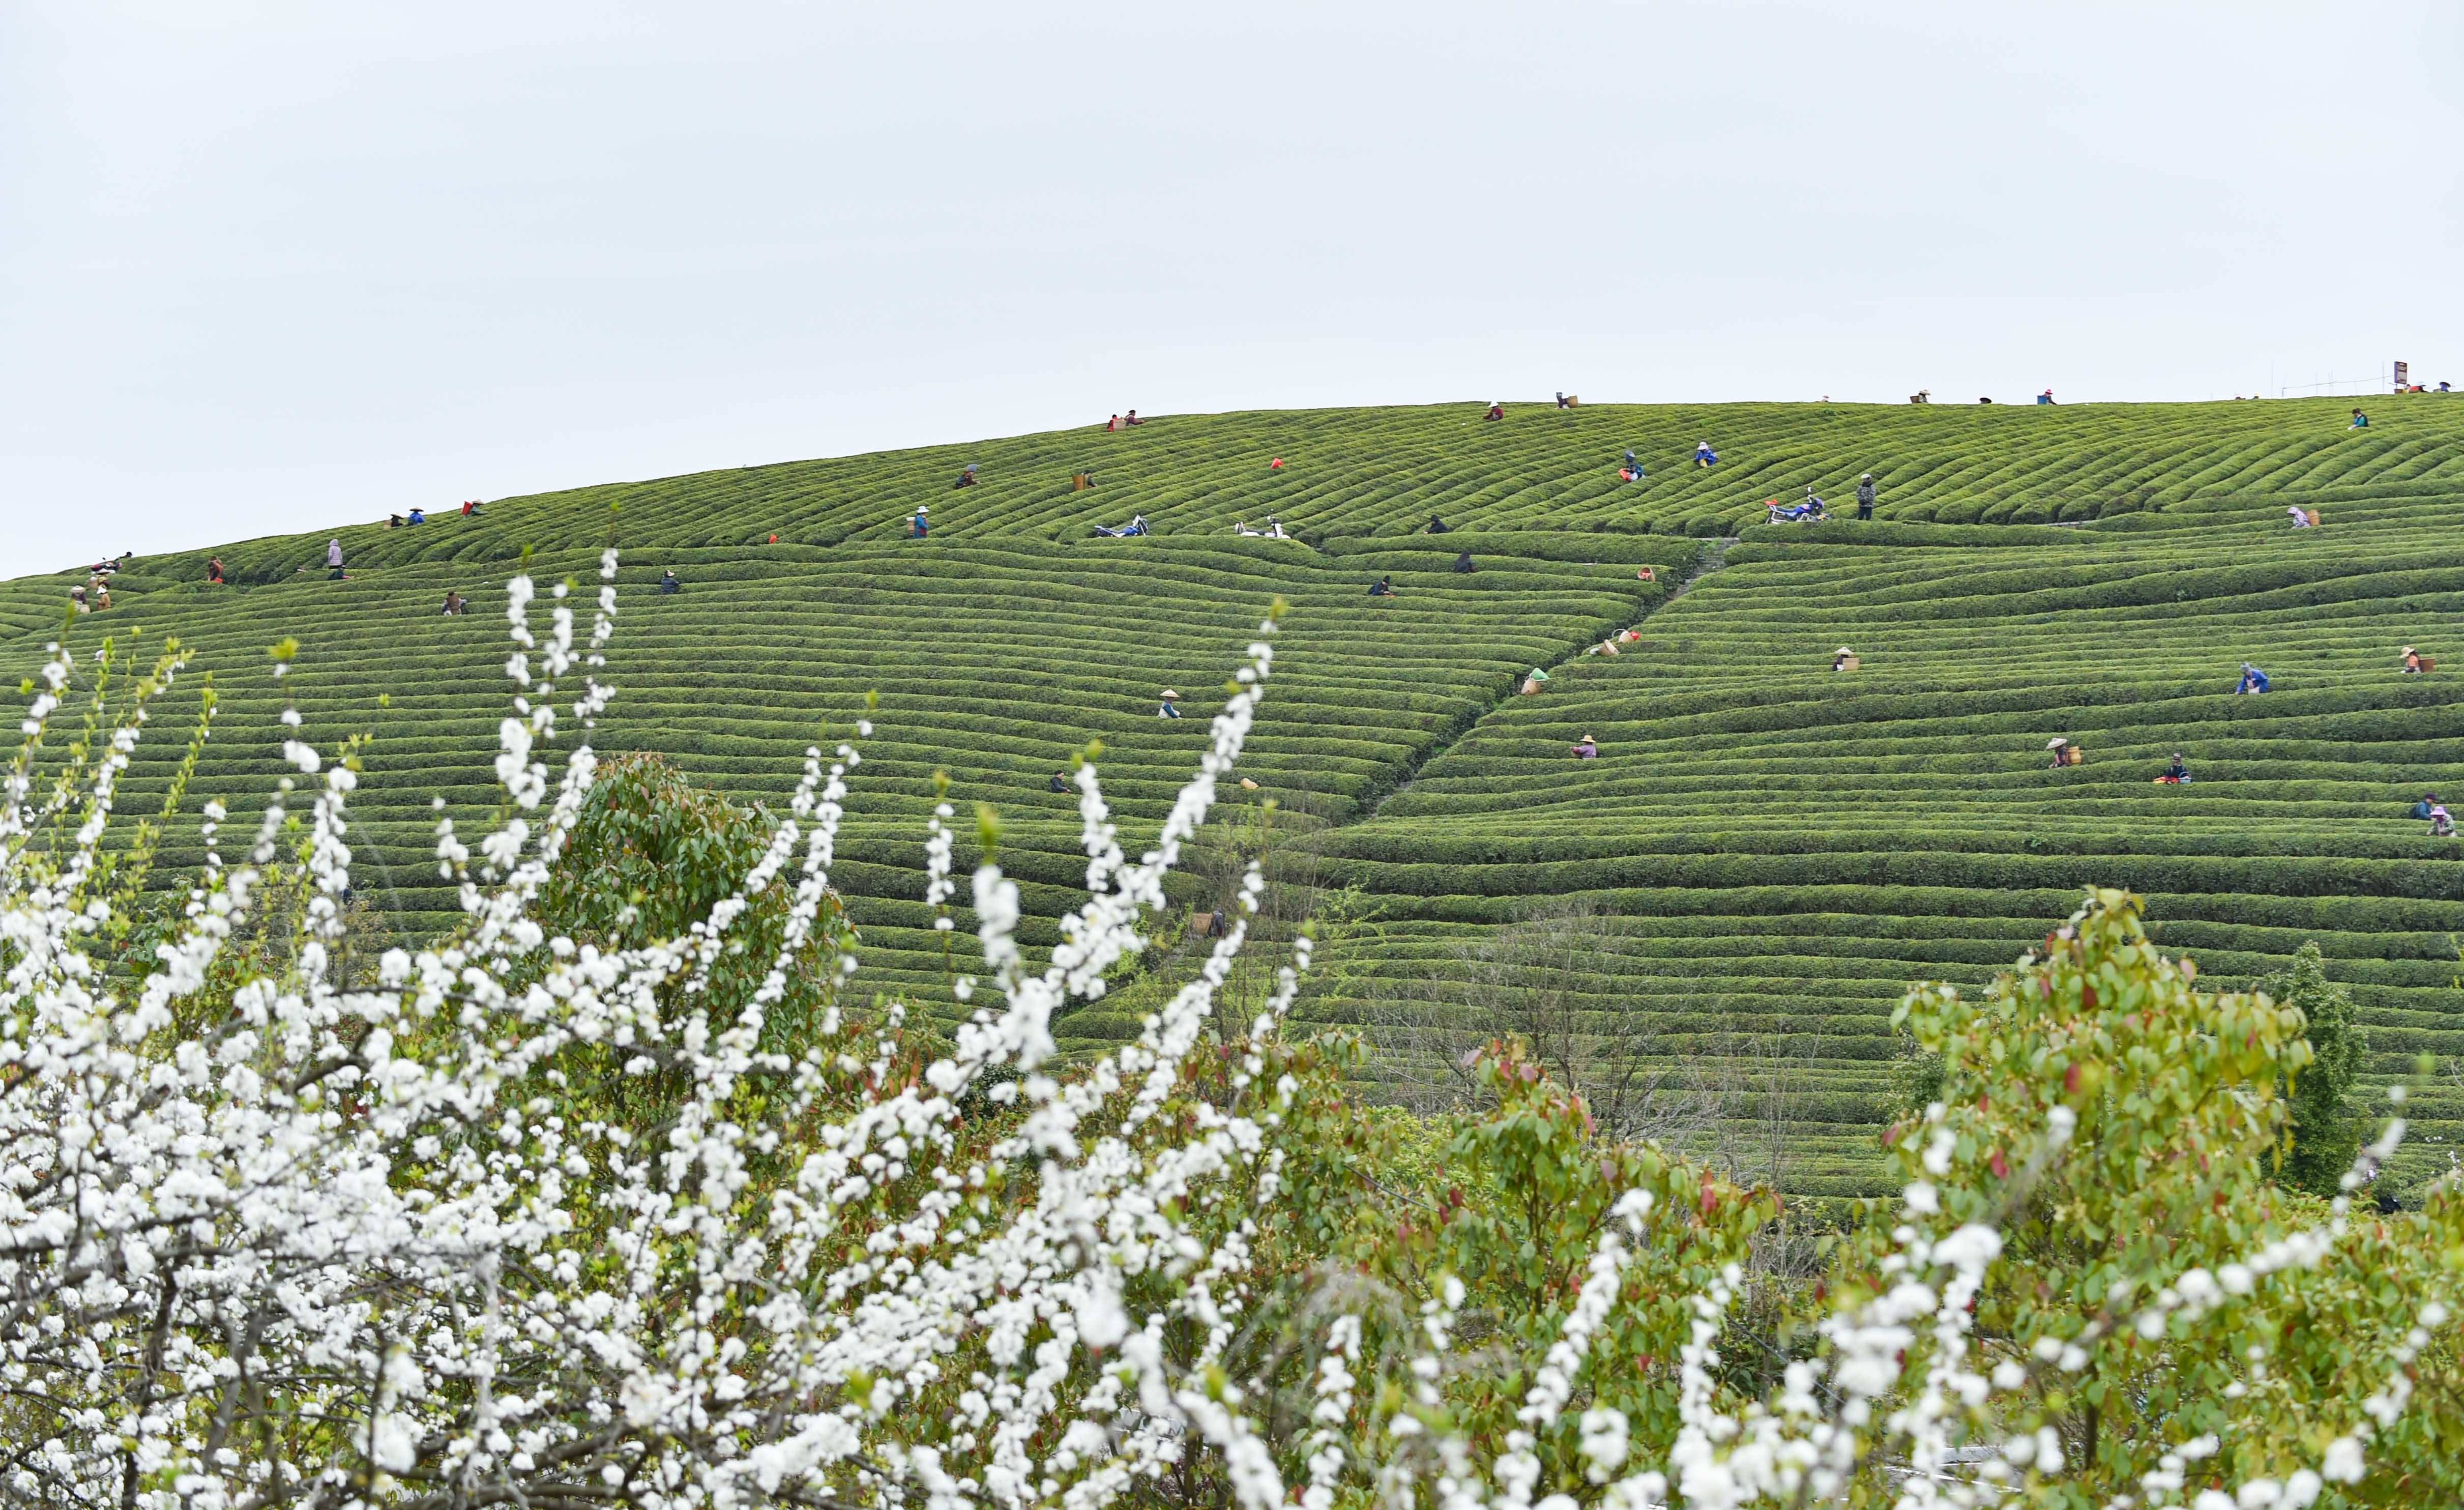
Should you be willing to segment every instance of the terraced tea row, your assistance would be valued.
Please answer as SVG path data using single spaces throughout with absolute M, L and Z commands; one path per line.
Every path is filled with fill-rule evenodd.
M 2444 522 L 2417 517 L 2299 534 L 2232 528 L 2057 537 L 2023 548 L 1924 548 L 1745 542 L 1619 656 L 1583 658 L 1483 721 L 1366 821 L 1333 836 L 1341 876 L 1381 898 L 1386 924 L 1358 948 L 1351 995 L 1320 1009 L 1344 1021 L 1403 1017 L 1434 967 L 1546 899 L 1585 901 L 1613 920 L 1579 1004 L 1591 1030 L 1613 1041 L 1639 1034 L 1677 1049 L 1748 1033 L 1782 1044 L 1811 1121 L 1832 1129 L 1799 1142 L 1808 1188 L 1853 1188 L 1892 1046 L 1887 1013 L 1911 975 L 1979 981 L 2013 958 L 2091 882 L 2144 891 L 2165 940 L 2236 981 L 2278 968 L 2304 939 L 2318 938 L 2372 1022 L 2378 1071 L 2401 1072 L 2418 1051 L 2464 1052 L 2455 944 L 2464 924 L 2464 871 L 2456 846 L 2404 814 L 2422 791 L 2464 786 L 2464 681 L 2401 674 L 2405 645 L 2464 647 L 2464 566 Z M 2416 1103 L 2435 1140 L 2454 1137 L 2460 1103 L 2440 1094 Z M 2266 696 L 2232 693 L 2245 659 L 2273 677 Z M 2082 747 L 2084 765 L 2054 769 L 2046 745 L 2060 737 Z M 2151 784 L 2178 751 L 2195 776 L 2185 788 Z M 1568 746 L 1588 735 L 1599 757 L 1572 761 Z M 1829 669 L 1843 646 L 1860 658 L 1853 674 Z

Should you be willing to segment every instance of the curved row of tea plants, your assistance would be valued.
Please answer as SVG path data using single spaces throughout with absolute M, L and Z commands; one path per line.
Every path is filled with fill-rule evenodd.
M 2400 650 L 2464 655 L 2464 560 L 2439 510 L 2297 534 L 2242 522 L 2159 531 L 2075 532 L 2039 545 L 1934 548 L 1749 539 L 1616 657 L 1586 657 L 1558 670 L 1540 696 L 1510 699 L 1362 822 L 1335 834 L 1336 872 L 1379 901 L 1345 999 L 1319 1004 L 1330 1017 L 1371 1021 L 1489 929 L 1572 898 L 1615 919 L 1578 993 L 1604 1040 L 1646 1038 L 1673 1052 L 1746 1033 L 1780 1046 L 1808 1121 L 1831 1131 L 1802 1140 L 1808 1184 L 1850 1176 L 1866 1159 L 1894 1046 L 1887 1013 L 1912 975 L 1978 982 L 2017 956 L 2049 910 L 2091 881 L 2142 891 L 2163 938 L 2220 975 L 2245 981 L 2280 968 L 2311 938 L 2363 1008 L 2381 1073 L 2408 1068 L 2417 1052 L 2464 1053 L 2456 944 L 2464 934 L 2464 851 L 2406 814 L 2425 789 L 2464 797 L 2464 675 L 2403 676 Z M 2422 1158 L 2441 1160 L 2464 1101 L 2427 1097 Z M 2244 660 L 2270 673 L 2273 692 L 2233 695 Z M 2046 746 L 2058 737 L 2083 748 L 2084 765 L 2054 769 Z M 2194 774 L 2187 788 L 2152 784 L 2177 752 Z M 1600 757 L 1571 760 L 1571 743 L 1589 735 Z M 1855 673 L 1830 670 L 1843 645 L 1860 657 Z

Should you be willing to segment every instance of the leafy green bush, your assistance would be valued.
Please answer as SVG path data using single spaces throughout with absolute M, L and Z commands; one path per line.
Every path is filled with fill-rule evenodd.
M 2287 1148 L 2281 1154 L 2280 1175 L 2290 1186 L 2329 1198 L 2339 1193 L 2341 1180 L 2352 1164 L 2363 1138 L 2362 1118 L 2351 1098 L 2367 1045 L 2351 999 L 2328 980 L 2318 944 L 2307 942 L 2295 954 L 2291 969 L 2267 978 L 2264 988 L 2279 1005 L 2300 1012 L 2311 1062 L 2290 1084 Z

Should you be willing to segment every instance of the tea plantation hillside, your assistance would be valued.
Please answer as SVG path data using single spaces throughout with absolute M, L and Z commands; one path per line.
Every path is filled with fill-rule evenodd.
M 1326 887 L 1344 887 L 1348 922 L 1309 1014 L 1372 1024 L 1431 1010 L 1432 988 L 1518 920 L 1569 905 L 1600 915 L 1573 991 L 1587 1033 L 1672 1055 L 1721 1052 L 1746 1034 L 1789 1081 L 1793 1187 L 1831 1194 L 1865 1188 L 1893 1049 L 1888 1010 L 1911 978 L 1983 979 L 2019 955 L 2094 881 L 2145 892 L 2159 938 L 2220 979 L 2255 979 L 2315 938 L 2370 1023 L 2376 1073 L 2464 1050 L 2464 862 L 2403 810 L 2428 788 L 2464 796 L 2464 404 L 2426 396 L 2373 401 L 2370 430 L 2345 430 L 2346 402 L 1968 409 L 1754 405 L 1643 408 L 1448 407 L 1204 416 L 508 499 L 412 528 L 341 527 L 351 580 L 324 580 L 325 530 L 221 548 L 231 586 L 203 585 L 205 552 L 144 558 L 116 578 L 110 612 L 66 618 L 67 574 L 0 584 L 0 647 L 30 670 L 49 639 L 177 633 L 214 675 L 222 708 L 195 791 L 252 812 L 271 784 L 281 695 L 297 699 L 311 738 L 375 735 L 354 821 L 362 894 L 407 935 L 452 920 L 431 858 L 435 798 L 469 829 L 485 821 L 505 649 L 501 584 L 530 549 L 535 575 L 589 582 L 609 535 L 625 548 L 612 708 L 595 743 L 669 753 L 695 777 L 748 799 L 783 793 L 818 732 L 843 739 L 878 693 L 837 877 L 866 929 L 870 979 L 931 992 L 945 968 L 914 869 L 938 770 L 959 809 L 991 802 L 1039 918 L 1063 908 L 1079 875 L 1073 801 L 1045 784 L 1091 741 L 1133 843 L 1156 821 L 1206 739 L 1206 714 L 1269 601 L 1288 604 L 1273 689 L 1243 766 Z M 1763 527 L 1761 499 L 1818 489 L 1838 506 L 1869 469 L 1884 488 L 1877 522 Z M 166 706 L 122 791 L 137 809 L 160 800 L 194 694 Z M 2415 1097 L 2415 1173 L 2464 1128 L 2444 1079 Z M 1096 1007 L 1063 1026 L 1081 1044 L 1131 1030 L 1131 1016 Z M 276 690 L 264 647 L 297 639 L 298 670 Z M 2244 659 L 2275 677 L 2266 697 L 2230 695 Z M 2085 748 L 2085 765 L 2051 769 L 2045 744 L 2058 735 Z M 1149 539 L 1090 538 L 1136 511 L 1155 525 Z M 2176 750 L 2197 778 L 2186 788 L 2149 783 Z M 2409 643 L 2456 668 L 2398 676 Z M 1640 636 L 1612 658 L 1582 653 L 1628 625 Z M 1275 515 L 1297 540 L 1234 536 Z M 904 539 L 906 517 L 930 503 L 932 538 Z M 469 617 L 437 614 L 449 588 L 471 596 Z M 2292 531 L 2292 505 L 2319 509 L 2324 528 Z M 1166 685 L 1192 716 L 1155 717 Z M 1617 478 L 1629 447 L 1648 477 Z M 1686 464 L 1706 438 L 1721 465 Z
M 1765 498 L 1798 499 L 1810 484 L 1837 503 L 1868 470 L 1882 486 L 1881 518 L 1910 522 L 2052 522 L 2173 507 L 2191 499 L 2261 499 L 2323 507 L 2349 501 L 2446 499 L 2464 478 L 2464 406 L 2448 395 L 2373 399 L 2370 430 L 2345 430 L 2346 400 L 1987 408 L 1762 404 L 1576 408 L 1510 404 L 1503 422 L 1482 422 L 1480 405 L 1168 416 L 1129 431 L 1081 430 L 851 457 L 752 467 L 491 501 L 480 518 L 395 532 L 365 516 L 339 531 L 354 564 L 506 560 L 525 545 L 597 543 L 615 505 L 628 548 L 674 551 L 784 544 L 824 546 L 897 540 L 919 502 L 935 509 L 936 532 L 1084 542 L 1091 524 L 1145 513 L 1164 535 L 1219 533 L 1271 514 L 1312 542 L 1412 533 L 1434 512 L 1458 528 L 1727 535 L 1760 520 Z M 349 507 L 319 531 L 237 544 L 220 552 L 236 583 L 273 583 L 315 560 Z M 202 576 L 205 551 L 153 563 L 180 581 Z M 1620 483 L 1617 468 L 1630 448 L 1646 468 L 1643 482 Z M 1699 470 L 1689 459 L 1698 440 L 1713 444 L 1720 465 Z M 979 467 L 980 486 L 957 494 L 951 480 L 968 463 Z M 1092 473 L 1092 492 L 1071 490 L 1077 473 Z

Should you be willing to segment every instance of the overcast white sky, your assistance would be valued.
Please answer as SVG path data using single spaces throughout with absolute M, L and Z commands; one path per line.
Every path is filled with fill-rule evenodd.
M 1595 400 L 2020 398 L 2051 385 L 2064 400 L 2222 397 L 2411 362 L 2415 378 L 2464 380 L 2455 285 L 2464 258 L 2464 6 L 2441 4 L 1555 4 L 886 5 L 0 1 L 0 575 L 566 485 L 1095 422 L 1108 413 L 1540 396 L 1561 387 Z

